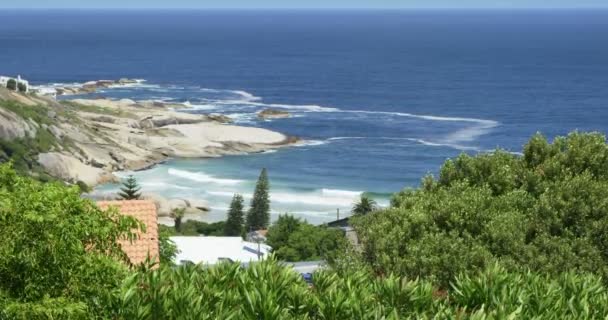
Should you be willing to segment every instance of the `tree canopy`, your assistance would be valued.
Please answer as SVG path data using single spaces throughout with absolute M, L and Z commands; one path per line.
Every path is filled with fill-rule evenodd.
M 323 226 L 314 226 L 291 215 L 281 215 L 268 230 L 267 239 L 267 244 L 271 246 L 276 257 L 280 259 L 293 262 L 311 260 L 333 260 L 338 250 L 345 248 L 347 244 L 342 230 L 333 229 Z
M 429 277 L 445 285 L 457 274 L 464 271 L 481 270 L 490 264 L 497 263 L 509 269 L 528 269 L 544 273 L 555 274 L 568 270 L 585 271 L 608 278 L 608 147 L 604 136 L 597 133 L 574 133 L 564 137 L 558 137 L 551 143 L 537 133 L 525 146 L 522 157 L 501 150 L 475 156 L 463 154 L 444 163 L 437 179 L 430 176 L 424 178 L 420 189 L 403 191 L 393 196 L 391 208 L 354 219 L 354 224 L 364 246 L 364 258 L 378 273 L 393 273 L 415 277 Z
M 269 226 L 270 220 L 270 210 L 269 187 L 268 177 L 266 167 L 261 172 L 257 182 L 251 202 L 251 206 L 247 214 L 247 219 L 246 224 L 247 232 L 263 229 Z
M 76 187 L 69 188 L 59 183 L 41 183 L 25 177 L 18 176 L 9 164 L 0 165 L 0 319 L 85 318 L 85 314 L 94 314 L 102 318 L 111 318 L 114 291 L 119 287 L 127 272 L 126 264 L 119 261 L 127 261 L 116 240 L 132 235 L 130 230 L 142 227 L 135 219 L 121 215 L 114 210 L 102 211 L 93 203 L 80 197 L 80 190 Z

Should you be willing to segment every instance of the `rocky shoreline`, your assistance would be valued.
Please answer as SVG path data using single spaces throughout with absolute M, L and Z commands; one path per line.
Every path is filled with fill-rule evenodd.
M 172 158 L 205 158 L 261 152 L 286 146 L 296 143 L 298 139 L 265 129 L 259 128 L 238 126 L 227 123 L 229 119 L 220 115 L 202 115 L 175 111 L 173 107 L 146 101 L 95 99 L 76 99 L 60 102 L 47 98 L 4 91 L 0 94 L 0 100 L 13 100 L 25 105 L 38 106 L 47 110 L 48 119 L 41 123 L 36 123 L 31 119 L 23 119 L 9 110 L 0 110 L 0 139 L 15 139 L 28 135 L 34 137 L 40 132 L 47 132 L 62 143 L 48 151 L 38 154 L 38 162 L 49 175 L 70 183 L 81 182 L 89 186 L 118 181 L 113 172 L 119 171 L 145 170 Z

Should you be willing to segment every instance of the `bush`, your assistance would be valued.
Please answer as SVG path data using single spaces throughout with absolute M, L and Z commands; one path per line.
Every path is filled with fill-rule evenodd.
M 135 274 L 124 283 L 121 296 L 121 317 L 128 319 L 335 319 L 428 319 L 432 318 L 483 319 L 603 319 L 608 312 L 608 291 L 597 276 L 567 273 L 551 278 L 527 272 L 512 273 L 494 265 L 478 273 L 459 276 L 454 281 L 451 291 L 439 291 L 429 281 L 408 279 L 392 276 L 379 278 L 372 274 L 361 271 L 345 273 L 326 271 L 315 273 L 312 286 L 308 286 L 298 274 L 274 260 L 270 259 L 244 268 L 237 264 L 223 264 L 212 267 L 193 265 L 168 268 Z
M 85 313 L 109 318 L 114 311 L 114 292 L 127 274 L 126 257 L 117 243 L 118 239 L 135 236 L 129 232 L 142 226 L 132 218 L 122 216 L 114 211 L 101 211 L 91 201 L 80 198 L 80 190 L 75 187 L 67 187 L 59 183 L 40 183 L 29 178 L 19 176 L 6 164 L 0 167 L 0 319 L 80 318 Z
M 7 89 L 15 91 L 17 90 L 17 83 L 15 79 L 9 79 L 7 82 L 6 87 Z
M 323 259 L 328 260 L 333 260 L 337 251 L 347 248 L 347 243 L 342 231 L 321 226 L 314 226 L 290 215 L 281 215 L 277 221 L 269 228 L 267 236 L 267 244 L 273 248 L 273 252 L 277 258 L 287 261 L 297 262 L 295 261 L 319 260 Z
M 495 262 L 510 270 L 529 269 L 543 273 L 556 274 L 571 270 L 589 272 L 606 278 L 608 274 L 608 149 L 604 135 L 573 133 L 566 137 L 558 137 L 551 145 L 540 135 L 534 136 L 526 146 L 522 157 L 502 151 L 474 156 L 464 154 L 453 160 L 445 161 L 438 179 L 425 178 L 419 190 L 405 190 L 392 198 L 392 208 L 352 220 L 365 248 L 364 255 L 367 261 L 379 274 L 394 273 L 405 276 L 429 278 L 446 286 L 455 275 L 467 271 L 482 270 Z
M 19 92 L 23 92 L 23 93 L 27 91 L 27 85 L 23 84 L 25 83 L 20 82 L 17 84 L 17 88 Z

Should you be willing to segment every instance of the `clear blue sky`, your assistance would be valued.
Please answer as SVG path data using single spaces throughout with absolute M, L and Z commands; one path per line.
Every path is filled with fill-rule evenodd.
M 608 0 L 0 0 L 0 8 L 203 8 L 235 8 L 257 9 L 274 8 L 346 8 L 350 9 L 357 8 L 608 8 Z

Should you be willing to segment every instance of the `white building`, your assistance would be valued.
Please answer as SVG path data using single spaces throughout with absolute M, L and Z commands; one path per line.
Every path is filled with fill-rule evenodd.
M 29 83 L 27 80 L 21 79 L 20 75 L 18 75 L 17 78 L 15 78 L 4 76 L 0 76 L 0 86 L 7 88 L 8 82 L 12 79 L 16 81 L 16 82 L 18 86 L 20 84 L 25 85 L 25 91 L 26 93 L 29 92 Z
M 170 238 L 176 245 L 179 252 L 174 260 L 178 264 L 189 262 L 197 264 L 206 264 L 213 265 L 223 261 L 228 261 L 244 263 L 254 262 L 263 259 L 268 256 L 272 249 L 270 246 L 264 244 L 244 241 L 241 237 L 217 237 L 207 236 L 193 237 L 178 236 Z

